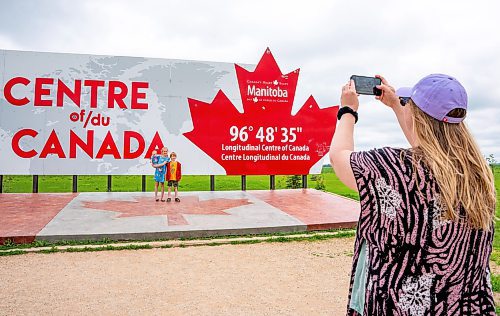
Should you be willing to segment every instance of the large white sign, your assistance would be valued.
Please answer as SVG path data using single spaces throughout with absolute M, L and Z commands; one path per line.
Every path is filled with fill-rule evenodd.
M 183 135 L 193 129 L 188 98 L 210 102 L 221 89 L 235 106 L 241 110 L 242 103 L 233 63 L 227 63 L 128 57 L 12 51 L 0 50 L 0 174 L 38 175 L 75 174 L 95 175 L 100 174 L 130 175 L 153 174 L 149 160 L 150 152 L 156 147 L 166 146 L 169 150 L 177 153 L 178 161 L 183 162 L 183 174 L 226 174 L 224 169 Z M 255 66 L 243 65 L 251 71 Z

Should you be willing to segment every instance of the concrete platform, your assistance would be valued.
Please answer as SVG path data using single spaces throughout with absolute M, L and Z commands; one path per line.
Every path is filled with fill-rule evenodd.
M 0 244 L 9 239 L 17 243 L 27 243 L 37 240 L 57 241 L 62 240 L 98 240 L 106 237 L 115 240 L 130 240 L 252 234 L 276 232 L 287 232 L 355 227 L 360 213 L 359 202 L 339 196 L 311 189 L 299 189 L 295 190 L 249 191 L 181 192 L 181 202 L 155 202 L 151 192 L 134 192 L 33 194 L 0 194 Z

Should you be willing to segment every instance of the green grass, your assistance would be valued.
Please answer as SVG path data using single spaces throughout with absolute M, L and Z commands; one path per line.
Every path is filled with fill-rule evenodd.
M 94 252 L 99 251 L 120 250 L 129 250 L 148 249 L 152 249 L 152 246 L 148 244 L 136 245 L 133 244 L 131 245 L 118 246 L 108 245 L 100 247 L 94 247 L 72 248 L 68 248 L 63 251 L 70 252 Z
M 489 261 L 493 261 L 496 265 L 500 265 L 500 220 L 495 220 L 495 231 L 493 244 L 491 256 Z M 496 204 L 495 214 L 497 218 L 500 218 L 500 194 L 499 196 L 500 188 L 500 166 L 496 165 L 493 169 L 495 185 L 496 192 L 497 192 L 496 199 L 497 197 Z M 496 274 L 491 274 L 491 279 L 492 287 L 493 291 L 497 293 L 500 292 L 500 275 Z M 497 304 L 496 309 L 496 314 L 500 316 L 500 308 Z
M 298 237 L 288 236 L 279 236 L 275 238 L 263 239 L 236 240 L 229 243 L 234 245 L 241 244 L 247 244 L 264 243 L 262 242 L 271 243 L 282 243 L 289 242 L 308 241 L 310 242 L 319 241 L 337 238 L 341 238 L 354 237 L 355 235 L 355 231 L 343 231 L 339 232 L 340 233 L 329 235 L 312 234 L 309 236 L 302 236 Z
M 23 250 L 11 250 L 13 251 L 4 252 L 0 252 L 0 256 L 10 256 L 15 255 L 26 254 L 27 252 Z
M 495 220 L 495 232 L 493 244 L 493 248 L 490 260 L 493 261 L 498 265 L 500 265 L 500 220 Z M 500 218 L 500 166 L 495 166 L 493 169 L 495 181 L 495 186 L 497 193 L 496 209 L 495 213 L 497 218 Z
M 44 249 L 39 251 L 39 253 L 49 254 L 51 253 L 55 253 L 61 251 L 58 248 L 53 246 L 49 249 Z
M 494 292 L 500 292 L 500 275 L 495 274 L 491 274 L 491 278 L 492 288 Z
M 67 240 L 55 242 L 44 241 L 42 240 L 35 241 L 31 243 L 26 243 L 18 244 L 14 243 L 9 239 L 6 240 L 3 245 L 0 245 L 0 250 L 19 249 L 33 248 L 46 247 L 67 246 L 82 245 L 104 245 L 117 242 L 110 239 L 106 238 L 99 240 Z
M 72 188 L 72 176 L 39 176 L 38 192 L 71 192 Z M 325 185 L 325 190 L 331 192 L 355 199 L 358 198 L 357 192 L 348 188 L 342 184 L 333 172 L 331 167 L 324 167 L 322 173 Z M 32 176 L 9 176 L 4 176 L 3 185 L 3 193 L 28 193 L 32 191 Z M 111 190 L 117 192 L 133 192 L 142 190 L 142 176 L 112 176 L 112 183 Z M 107 192 L 107 176 L 78 176 L 78 192 Z M 182 180 L 179 185 L 179 191 L 206 191 L 210 190 L 210 176 L 183 176 Z M 235 190 L 241 190 L 241 176 L 215 176 L 215 188 L 218 191 Z M 247 190 L 265 190 L 270 188 L 270 180 L 269 176 L 247 176 Z M 276 189 L 282 189 L 286 188 L 286 176 L 276 176 L 275 181 Z M 153 176 L 146 176 L 146 191 L 151 192 L 154 190 L 154 181 Z M 316 176 L 308 175 L 308 187 L 314 188 L 317 182 L 312 179 Z

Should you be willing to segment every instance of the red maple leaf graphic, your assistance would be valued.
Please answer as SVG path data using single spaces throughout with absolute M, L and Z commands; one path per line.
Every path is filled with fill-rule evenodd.
M 321 159 L 326 153 L 335 129 L 338 106 L 320 109 L 312 95 L 295 115 L 291 114 L 299 72 L 299 69 L 283 75 L 271 52 L 267 49 L 253 73 L 235 64 L 244 113 L 239 112 L 221 89 L 220 89 L 211 104 L 188 98 L 194 129 L 184 135 L 225 169 L 228 175 L 250 174 L 308 174 L 311 167 Z
M 117 212 L 121 213 L 116 217 L 156 216 L 154 215 L 166 215 L 168 220 L 168 225 L 187 225 L 188 223 L 182 214 L 211 215 L 231 215 L 223 211 L 235 207 L 252 204 L 246 199 L 231 199 L 219 198 L 200 201 L 198 196 L 188 196 L 183 198 L 181 203 L 174 202 L 170 203 L 155 202 L 152 198 L 140 197 L 136 198 L 135 201 L 111 200 L 100 202 L 84 202 L 83 206 L 87 208 Z

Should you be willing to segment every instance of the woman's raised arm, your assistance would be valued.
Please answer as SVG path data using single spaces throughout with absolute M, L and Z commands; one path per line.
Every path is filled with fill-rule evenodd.
M 356 119 L 351 113 L 345 113 L 337 122 L 336 130 L 331 143 L 329 155 L 330 161 L 337 177 L 347 186 L 357 191 L 357 187 L 350 163 L 350 156 L 354 149 L 354 142 L 353 138 L 354 126 Z M 350 80 L 348 84 L 344 85 L 342 89 L 341 100 L 341 107 L 348 107 L 357 112 L 359 106 L 359 102 L 355 87 L 354 81 Z

